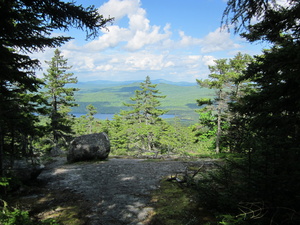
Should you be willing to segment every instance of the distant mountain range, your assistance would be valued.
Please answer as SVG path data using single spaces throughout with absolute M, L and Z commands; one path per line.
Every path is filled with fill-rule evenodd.
M 91 87 L 108 87 L 121 86 L 130 84 L 135 83 L 140 83 L 144 81 L 145 80 L 138 80 L 122 81 L 118 81 L 100 80 L 96 80 L 92 81 L 78 82 L 76 85 L 76 87 L 82 87 L 85 89 Z M 181 82 L 175 82 L 162 79 L 157 79 L 155 80 L 151 80 L 151 83 L 156 84 L 168 84 L 180 86 L 193 86 L 197 85 L 197 83 L 180 81 Z

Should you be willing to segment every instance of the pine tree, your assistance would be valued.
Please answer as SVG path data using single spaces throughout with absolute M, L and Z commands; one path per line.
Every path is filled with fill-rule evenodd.
M 160 104 L 159 98 L 164 98 L 167 96 L 162 96 L 156 88 L 157 84 L 152 84 L 149 76 L 147 76 L 145 81 L 140 83 L 140 90 L 135 90 L 135 96 L 130 99 L 135 103 L 125 104 L 124 105 L 133 108 L 127 111 L 121 111 L 121 115 L 125 120 L 128 124 L 128 135 L 132 137 L 128 138 L 133 141 L 131 143 L 135 143 L 136 147 L 144 151 L 152 151 L 155 147 L 155 143 L 159 142 L 158 141 L 159 131 L 159 126 L 163 124 L 163 120 L 159 117 L 168 111 L 157 108 L 161 105 Z
M 93 128 L 94 120 L 95 120 L 94 115 L 97 114 L 97 109 L 91 104 L 90 104 L 86 106 L 87 113 L 86 117 L 88 122 L 88 133 L 91 134 L 93 129 L 91 128 Z
M 243 71 L 247 68 L 248 64 L 252 61 L 251 55 L 238 53 L 234 58 L 229 60 L 225 59 L 219 59 L 214 61 L 216 65 L 208 67 L 211 73 L 209 75 L 209 79 L 203 80 L 197 80 L 198 84 L 202 87 L 207 87 L 215 90 L 216 97 L 213 101 L 210 99 L 201 99 L 197 100 L 199 106 L 205 105 L 212 106 L 204 108 L 204 110 L 209 110 L 216 111 L 216 115 L 217 119 L 216 123 L 217 125 L 216 140 L 216 153 L 219 153 L 221 149 L 222 123 L 222 120 L 224 123 L 224 116 L 228 117 L 228 107 L 230 102 L 237 100 L 237 97 L 241 95 L 241 87 L 243 84 L 239 79 L 242 75 Z
M 152 84 L 149 76 L 147 76 L 145 81 L 140 83 L 140 90 L 135 90 L 135 97 L 129 98 L 135 103 L 129 104 L 123 104 L 133 109 L 128 111 L 123 111 L 122 114 L 127 120 L 131 120 L 134 123 L 145 123 L 146 125 L 158 123 L 157 122 L 161 121 L 160 115 L 166 114 L 167 110 L 157 109 L 161 105 L 159 99 L 167 96 L 161 96 L 159 90 L 156 89 L 157 84 Z
M 72 133 L 72 122 L 68 114 L 70 111 L 70 107 L 78 106 L 73 102 L 75 101 L 74 94 L 78 89 L 71 87 L 66 87 L 67 84 L 72 84 L 77 83 L 77 78 L 73 77 L 73 73 L 67 73 L 67 70 L 71 69 L 71 67 L 67 66 L 67 59 L 64 59 L 60 52 L 57 48 L 54 52 L 54 56 L 50 61 L 45 61 L 49 66 L 48 73 L 44 75 L 44 80 L 45 84 L 44 87 L 46 90 L 44 93 L 45 98 L 48 99 L 50 106 L 51 104 L 50 114 L 49 116 L 51 121 L 50 124 L 50 129 L 53 136 L 53 142 L 55 146 L 57 146 L 60 138 L 64 138 Z

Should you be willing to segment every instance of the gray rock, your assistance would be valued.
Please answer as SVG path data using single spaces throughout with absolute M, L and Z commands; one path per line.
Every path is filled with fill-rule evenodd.
M 68 152 L 67 157 L 68 162 L 70 163 L 79 161 L 98 160 L 104 160 L 108 157 L 110 150 L 110 142 L 108 137 L 106 133 L 102 132 L 103 133 L 99 133 L 84 135 L 77 137 L 71 142 Z
M 62 149 L 61 149 L 57 146 L 55 146 L 51 149 L 50 154 L 52 157 L 56 157 L 62 155 L 64 154 L 62 153 L 64 153 Z
M 40 174 L 44 168 L 44 165 L 35 163 L 35 164 L 32 163 L 25 159 L 21 160 L 15 160 L 11 169 L 10 170 L 13 176 L 17 177 L 20 181 L 25 182 L 31 181 L 36 179 Z

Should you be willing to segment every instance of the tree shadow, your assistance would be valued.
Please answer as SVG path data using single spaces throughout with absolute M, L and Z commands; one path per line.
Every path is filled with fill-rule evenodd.
M 71 164 L 66 164 L 66 159 L 54 164 L 47 167 L 39 177 L 39 182 L 43 183 L 41 192 L 33 194 L 37 197 L 31 203 L 31 215 L 39 218 L 48 216 L 55 219 L 63 224 L 73 224 L 77 225 L 90 224 L 160 224 L 161 219 L 158 215 L 159 210 L 161 210 L 153 199 L 153 193 L 159 191 L 160 181 L 163 177 L 168 175 L 173 172 L 183 172 L 187 164 L 183 162 L 174 161 L 150 162 L 139 159 L 111 159 L 107 161 L 89 162 L 82 162 Z M 163 204 L 170 205 L 175 207 L 171 191 L 171 195 L 162 197 Z M 173 195 L 174 199 L 178 196 Z M 169 221 L 175 221 L 170 218 Z

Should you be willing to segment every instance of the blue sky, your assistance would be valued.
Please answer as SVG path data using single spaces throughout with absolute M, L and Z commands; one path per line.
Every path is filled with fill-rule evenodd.
M 163 79 L 173 81 L 182 81 L 193 82 L 197 79 L 207 78 L 209 73 L 208 65 L 213 65 L 215 59 L 226 58 L 232 58 L 238 51 L 252 55 L 261 53 L 262 45 L 249 44 L 237 35 L 227 33 L 227 30 L 220 30 L 222 14 L 226 6 L 226 0 L 97 0 L 77 0 L 77 4 L 87 5 L 95 5 L 99 12 L 105 16 L 115 17 L 114 23 L 107 26 L 109 31 L 103 29 L 100 36 L 93 40 L 85 41 L 85 31 L 73 30 L 66 34 L 75 38 L 60 48 L 64 57 L 68 59 L 68 64 L 73 68 L 69 70 L 81 81 L 104 80 L 144 80 L 147 75 L 152 79 Z M 36 53 L 32 56 L 37 58 L 42 62 L 43 72 L 36 72 L 40 78 L 46 71 L 47 67 L 43 61 L 50 60 L 53 55 L 54 49 L 47 49 L 42 53 Z

